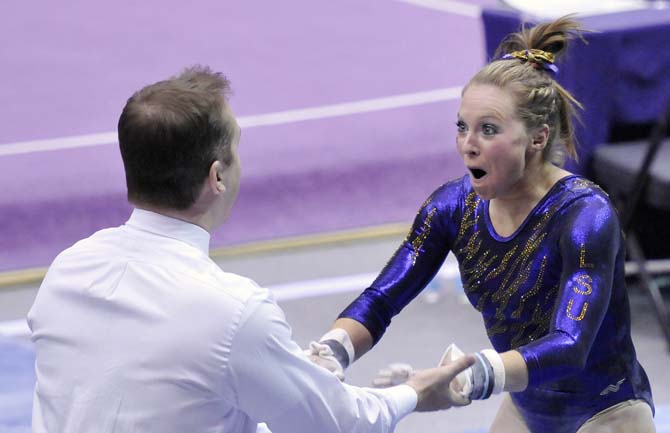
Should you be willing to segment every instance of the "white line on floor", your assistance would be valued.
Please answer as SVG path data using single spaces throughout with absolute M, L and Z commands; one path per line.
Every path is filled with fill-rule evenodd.
M 377 274 L 369 273 L 336 278 L 323 279 L 307 281 L 271 286 L 269 288 L 273 293 L 276 300 L 281 301 L 323 296 L 349 292 L 360 291 L 371 284 Z
M 0 322 L 0 337 L 24 337 L 29 335 L 30 331 L 24 318 L 15 320 Z
M 376 273 L 367 273 L 343 277 L 314 280 L 273 286 L 269 287 L 278 301 L 309 298 L 351 292 L 359 292 L 370 285 L 378 274 Z M 458 268 L 456 263 L 450 260 L 446 262 L 439 272 L 436 278 L 451 280 L 459 276 Z
M 447 0 L 397 0 L 397 1 L 414 5 L 426 8 L 474 18 L 479 18 L 481 15 L 481 8 L 477 6 L 462 2 Z
M 350 102 L 263 114 L 239 117 L 238 122 L 242 128 L 247 128 L 292 123 L 309 120 L 320 119 L 420 105 L 459 99 L 462 87 L 449 87 L 420 92 Z M 73 136 L 0 144 L 0 157 L 14 155 L 56 150 L 72 148 L 77 148 L 117 143 L 117 132 L 105 132 L 101 133 Z

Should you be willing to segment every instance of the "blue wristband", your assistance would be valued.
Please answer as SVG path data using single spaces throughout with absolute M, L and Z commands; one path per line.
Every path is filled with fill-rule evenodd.
M 475 353 L 476 363 L 471 367 L 473 375 L 473 385 L 470 398 L 473 400 L 481 400 L 489 398 L 493 392 L 495 381 L 495 377 L 493 367 L 487 358 L 481 353 Z
M 350 362 L 348 353 L 344 346 L 340 342 L 336 340 L 331 339 L 327 339 L 319 342 L 330 347 L 332 351 L 334 356 L 341 365 L 343 369 L 347 368 Z

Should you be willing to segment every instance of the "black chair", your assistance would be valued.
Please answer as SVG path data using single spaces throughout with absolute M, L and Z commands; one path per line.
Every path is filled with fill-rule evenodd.
M 647 259 L 643 250 L 637 230 L 633 223 L 636 214 L 644 205 L 663 211 L 670 211 L 670 140 L 667 136 L 670 111 L 661 117 L 653 129 L 650 140 L 601 145 L 596 149 L 593 159 L 593 168 L 595 175 L 595 180 L 607 190 L 619 211 L 622 227 L 625 234 L 628 256 L 629 260 L 626 264 L 626 276 L 638 276 L 641 287 L 651 300 L 658 320 L 670 349 L 670 311 L 668 305 L 664 299 L 657 279 L 659 275 L 670 274 L 670 260 L 660 258 L 651 260 Z M 667 226 L 670 220 L 660 221 L 656 220 L 654 224 Z

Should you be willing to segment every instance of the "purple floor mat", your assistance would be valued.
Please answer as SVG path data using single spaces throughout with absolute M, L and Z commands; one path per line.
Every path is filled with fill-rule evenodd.
M 311 146 L 298 140 L 284 147 L 285 152 L 266 150 L 264 136 L 271 135 L 281 142 L 288 140 L 292 127 L 250 130 L 240 147 L 243 169 L 242 185 L 239 199 L 228 223 L 213 235 L 212 247 L 402 221 L 409 222 L 422 202 L 441 183 L 463 173 L 462 165 L 455 154 L 451 127 L 439 127 L 444 113 L 454 103 L 441 103 L 407 109 L 320 121 L 325 123 L 320 129 L 326 134 L 330 129 L 348 131 L 326 142 Z M 125 187 L 120 159 L 115 145 L 103 146 L 51 153 L 52 158 L 43 158 L 50 153 L 20 155 L 0 159 L 0 181 L 7 185 L 8 193 L 0 203 L 0 226 L 3 232 L 0 242 L 0 271 L 47 265 L 59 251 L 100 228 L 122 224 L 131 210 L 125 199 Z M 366 143 L 355 142 L 356 124 L 373 126 L 390 121 L 405 132 L 399 136 L 394 129 L 378 129 L 376 140 Z M 20 185 L 10 182 L 13 176 L 21 176 L 22 167 L 31 166 L 39 175 L 29 177 Z M 301 150 L 315 154 L 308 158 L 294 156 Z M 72 152 L 86 164 L 71 164 Z M 34 192 L 28 196 L 19 193 L 23 188 Z M 424 120 L 420 123 L 411 120 L 416 116 Z M 268 154 L 275 156 L 266 160 Z

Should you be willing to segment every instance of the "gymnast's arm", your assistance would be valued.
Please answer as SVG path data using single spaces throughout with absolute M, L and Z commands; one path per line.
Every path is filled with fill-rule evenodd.
M 565 229 L 560 238 L 559 247 L 563 265 L 558 297 L 547 335 L 518 349 L 518 355 L 506 368 L 506 373 L 522 377 L 526 368 L 528 384 L 532 386 L 571 375 L 583 369 L 610 302 L 615 262 L 621 241 L 618 216 L 606 196 L 594 195 L 578 199 L 567 211 L 565 217 Z
M 330 329 L 343 328 L 350 337 L 355 353 L 355 359 L 359 358 L 381 339 L 393 316 L 397 314 L 426 287 L 439 270 L 449 251 L 458 230 L 458 216 L 461 212 L 462 183 L 460 180 L 447 183 L 436 190 L 420 209 L 414 221 L 410 232 L 373 283 L 350 304 L 338 317 Z

